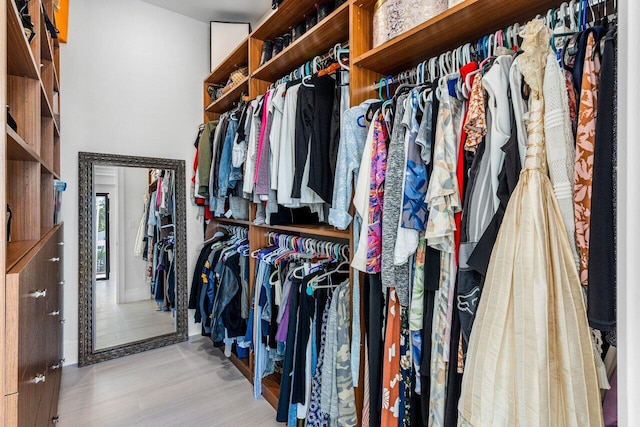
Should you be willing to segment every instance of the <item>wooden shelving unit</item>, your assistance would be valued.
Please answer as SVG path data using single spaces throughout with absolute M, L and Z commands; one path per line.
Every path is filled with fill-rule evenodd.
M 305 15 L 315 10 L 316 0 L 288 0 L 270 15 L 263 24 L 238 45 L 230 55 L 214 70 L 204 80 L 204 121 L 215 119 L 222 113 L 229 110 L 244 92 L 251 100 L 265 92 L 270 84 L 317 55 L 322 55 L 335 45 L 349 40 L 349 21 L 350 3 L 346 2 L 264 65 L 259 64 L 264 41 L 284 34 L 294 25 L 304 21 Z M 231 218 L 213 218 L 205 234 L 208 238 L 218 224 L 245 226 L 249 229 L 250 251 L 267 246 L 269 232 L 277 232 L 321 239 L 339 240 L 350 244 L 350 230 L 338 230 L 326 224 L 316 225 L 284 225 L 280 226 L 254 225 L 255 205 L 250 210 L 249 220 L 239 220 Z M 214 102 L 210 102 L 207 90 L 208 84 L 224 84 L 228 78 L 230 73 L 242 66 L 249 66 L 249 77 Z M 263 397 L 277 408 L 281 374 L 273 374 L 262 380 Z M 253 383 L 252 354 L 249 359 L 239 359 L 232 354 L 230 361 Z M 250 257 L 250 271 L 255 271 L 257 261 Z M 250 274 L 250 291 L 254 290 L 254 276 Z
M 296 0 L 292 1 L 286 0 L 276 9 L 270 15 L 251 35 L 251 39 L 267 40 L 281 35 L 288 31 L 293 26 L 304 21 L 306 15 L 314 11 L 316 3 L 323 3 L 316 0 Z
M 378 98 L 372 86 L 380 77 L 397 73 L 415 66 L 420 62 L 517 22 L 521 23 L 550 8 L 560 6 L 561 0 L 543 0 L 536 2 L 524 0 L 468 0 L 452 8 L 378 47 L 373 48 L 373 17 L 376 0 L 349 0 L 264 65 L 260 64 L 263 43 L 287 32 L 293 26 L 303 21 L 305 14 L 314 11 L 316 0 L 287 0 L 270 15 L 261 26 L 254 30 L 205 81 L 205 120 L 211 120 L 231 106 L 245 90 L 232 91 L 213 103 L 207 103 L 206 84 L 220 82 L 240 65 L 249 65 L 249 76 L 246 82 L 250 100 L 260 96 L 277 80 L 318 55 L 323 55 L 335 44 L 348 41 L 350 52 L 350 99 L 352 107 L 369 98 Z M 328 225 L 254 225 L 256 206 L 251 204 L 249 222 L 217 217 L 212 223 L 234 224 L 248 226 L 251 251 L 267 246 L 269 233 L 274 232 L 347 242 L 352 254 L 355 250 L 351 230 L 338 230 Z M 278 402 L 280 374 L 274 374 L 262 380 L 263 395 L 275 408 Z M 232 361 L 249 380 L 253 382 L 252 367 L 244 360 L 239 360 L 232 357 Z M 357 411 L 360 417 L 363 395 L 363 374 L 361 362 L 360 383 L 356 390 Z M 256 259 L 250 258 L 250 271 L 256 271 Z M 250 286 L 253 290 L 254 280 L 252 273 Z
M 26 77 L 33 79 L 37 79 L 39 74 L 34 55 L 24 34 L 22 25 L 17 8 L 13 1 L 6 1 L 7 31 L 7 57 L 12 59 L 7 63 L 7 73 L 11 75 Z
M 416 65 L 420 62 L 446 51 L 517 22 L 532 18 L 536 14 L 558 5 L 558 0 L 542 0 L 533 2 L 521 1 L 479 0 L 467 0 L 397 37 L 356 57 L 353 62 L 355 66 L 368 69 L 383 74 L 394 74 Z M 373 12 L 373 1 L 356 0 L 355 6 Z
M 39 240 L 22 240 L 24 241 L 11 242 L 7 244 L 7 249 L 6 267 L 7 271 L 11 270 L 27 253 L 39 243 Z
M 253 78 L 271 82 L 275 81 L 292 70 L 297 65 L 303 64 L 317 55 L 325 53 L 337 43 L 346 42 L 349 36 L 349 2 L 343 4 L 337 9 L 277 55 L 252 73 Z
M 222 61 L 223 62 L 210 73 L 205 80 L 205 83 L 220 83 L 226 81 L 231 73 L 237 69 L 248 65 L 248 51 L 249 35 Z
M 349 240 L 349 230 L 339 230 L 328 224 L 313 224 L 305 225 L 301 224 L 293 225 L 270 225 L 262 224 L 253 226 L 255 227 L 275 232 L 288 233 L 297 233 L 320 239 L 323 237 L 332 237 L 330 238 Z
M 11 242 L 7 242 L 6 227 L 0 227 L 0 283 L 4 297 L 0 299 L 0 363 L 5 369 L 3 392 L 0 398 L 0 425 L 48 425 L 57 413 L 57 396 L 60 383 L 60 369 L 50 367 L 59 365 L 62 355 L 62 323 L 45 315 L 44 309 L 54 310 L 62 305 L 62 226 L 54 223 L 54 180 L 60 177 L 60 129 L 54 118 L 59 109 L 59 100 L 55 95 L 59 90 L 59 47 L 46 31 L 43 9 L 53 18 L 53 0 L 31 0 L 28 5 L 36 36 L 29 42 L 25 36 L 21 18 L 13 0 L 5 0 L 0 18 L 0 103 L 3 109 L 0 119 L 0 168 L 3 184 L 0 188 L 0 206 L 11 208 Z M 42 304 L 33 305 L 34 298 L 28 298 L 28 293 L 40 289 L 48 289 Z M 11 129 L 6 120 L 6 104 L 17 125 L 17 130 Z M 46 386 L 32 381 L 35 374 L 46 375 Z
M 247 220 L 241 220 L 232 218 L 220 217 L 216 217 L 215 221 L 223 224 L 232 225 L 244 226 L 248 227 L 251 223 Z
M 220 114 L 225 112 L 232 108 L 233 104 L 238 101 L 243 93 L 247 94 L 249 85 L 249 77 L 246 77 L 238 84 L 231 89 L 221 97 L 214 101 L 205 108 L 205 111 L 209 113 L 215 113 Z

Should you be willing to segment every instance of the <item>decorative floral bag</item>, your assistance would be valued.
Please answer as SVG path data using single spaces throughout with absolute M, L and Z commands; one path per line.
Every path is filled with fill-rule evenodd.
M 378 0 L 375 6 L 373 21 L 373 47 L 376 47 L 409 30 L 445 11 L 448 7 L 450 2 L 454 2 L 456 0 Z

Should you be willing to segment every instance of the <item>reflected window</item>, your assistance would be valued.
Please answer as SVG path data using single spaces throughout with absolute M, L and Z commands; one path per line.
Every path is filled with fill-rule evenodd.
M 96 280 L 109 280 L 109 225 L 109 198 L 107 193 L 97 193 L 95 199 L 95 217 L 97 220 L 95 237 L 96 235 L 95 245 L 96 257 Z

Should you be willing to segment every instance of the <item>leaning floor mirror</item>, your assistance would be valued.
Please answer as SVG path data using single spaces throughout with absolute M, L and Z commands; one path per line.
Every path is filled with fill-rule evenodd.
M 80 152 L 79 160 L 79 367 L 188 340 L 185 201 L 185 162 L 180 160 L 126 156 Z

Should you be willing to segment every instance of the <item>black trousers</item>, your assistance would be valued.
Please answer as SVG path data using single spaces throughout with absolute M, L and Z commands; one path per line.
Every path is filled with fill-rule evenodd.
M 314 111 L 313 132 L 311 138 L 310 149 L 309 180 L 308 187 L 321 197 L 327 203 L 332 204 L 333 184 L 333 177 L 331 166 L 330 154 L 331 142 L 332 119 L 334 111 L 335 89 L 335 81 L 333 77 L 327 75 L 320 77 L 313 77 L 312 81 L 314 85 L 315 92 L 314 101 Z
M 382 392 L 382 364 L 384 347 L 382 329 L 383 331 L 384 317 L 383 315 L 385 307 L 380 274 L 367 275 L 364 281 L 364 301 L 368 301 L 368 307 L 367 316 L 365 316 L 365 325 L 367 337 L 369 368 L 370 415 L 370 419 L 369 423 L 370 427 L 381 427 Z
M 299 89 L 296 112 L 295 135 L 294 146 L 295 150 L 294 163 L 294 178 L 291 196 L 293 198 L 300 198 L 303 175 L 309 150 L 309 144 L 313 127 L 314 105 L 315 92 L 314 87 L 309 87 L 302 84 Z
M 327 203 L 332 203 L 333 181 L 330 157 L 332 116 L 334 111 L 335 81 L 332 76 L 314 76 L 309 80 L 311 87 L 303 85 L 300 88 L 297 102 L 295 136 L 294 178 L 291 198 L 301 198 L 302 183 L 307 157 L 310 156 L 308 187 L 321 197 Z
M 287 332 L 287 337 L 280 390 L 276 417 L 276 421 L 281 422 L 287 422 L 289 410 L 292 385 L 292 378 L 291 374 L 293 369 L 294 361 L 294 351 L 297 320 L 297 315 L 299 303 L 300 291 L 299 293 L 300 281 L 292 283 L 292 288 L 290 294 L 290 314 Z
M 615 185 L 615 167 L 617 136 L 616 131 L 617 117 L 616 112 L 617 51 L 615 30 L 610 30 L 604 40 L 604 49 L 602 54 L 600 84 L 598 98 L 598 115 L 595 132 L 590 239 L 587 294 L 588 300 L 588 318 L 591 327 L 604 331 L 613 331 L 616 327 L 616 236 L 614 231 L 616 226 Z

